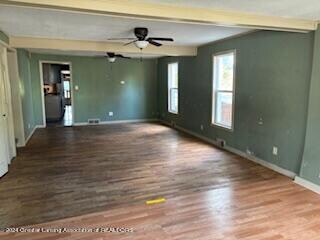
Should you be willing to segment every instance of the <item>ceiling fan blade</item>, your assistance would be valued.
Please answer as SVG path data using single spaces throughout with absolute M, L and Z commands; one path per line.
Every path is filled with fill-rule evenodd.
M 150 38 L 150 40 L 161 41 L 169 41 L 173 42 L 175 40 L 172 38 L 166 38 L 154 37 L 150 37 L 149 39 L 148 37 L 148 41 Z
M 158 47 L 162 46 L 162 44 L 154 41 L 150 39 L 148 39 L 148 42 L 153 45 Z
M 124 56 L 121 54 L 116 54 L 115 57 L 117 57 L 126 59 L 130 59 L 132 58 Z
M 129 42 L 123 45 L 125 46 L 129 45 L 139 40 L 137 39 L 134 40 Z

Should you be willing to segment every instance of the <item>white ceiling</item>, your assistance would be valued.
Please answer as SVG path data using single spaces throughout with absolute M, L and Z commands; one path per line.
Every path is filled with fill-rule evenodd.
M 108 38 L 133 37 L 133 27 L 148 27 L 150 31 L 149 36 L 160 37 L 171 37 L 175 39 L 175 43 L 164 43 L 169 44 L 183 46 L 198 46 L 207 43 L 249 31 L 249 29 L 224 27 L 216 26 L 194 24 L 176 23 L 170 23 L 162 21 L 133 19 L 120 17 L 115 17 L 80 13 L 68 12 L 53 10 L 1 5 L 0 3 L 0 29 L 12 36 L 36 37 L 60 39 L 79 40 L 106 41 Z
M 165 4 L 183 6 L 205 8 L 219 9 L 237 11 L 265 15 L 286 17 L 313 20 L 320 20 L 320 0 L 136 0 L 134 1 Z

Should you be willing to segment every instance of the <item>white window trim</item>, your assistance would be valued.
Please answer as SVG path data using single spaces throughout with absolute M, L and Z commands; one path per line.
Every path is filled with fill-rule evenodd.
M 237 52 L 234 48 L 233 50 L 231 50 L 220 52 L 213 54 L 212 59 L 212 76 L 211 83 L 212 81 L 212 86 L 211 91 L 212 89 L 211 109 L 211 126 L 220 128 L 229 131 L 233 132 L 234 130 L 234 126 L 235 98 L 236 75 L 236 70 L 237 60 L 236 62 L 237 56 Z M 234 70 L 233 79 L 233 87 L 232 91 L 227 91 L 229 90 L 223 91 L 222 90 L 219 92 L 231 92 L 233 93 L 232 104 L 232 122 L 231 127 L 226 126 L 221 124 L 215 123 L 215 115 L 214 111 L 216 110 L 216 92 L 214 84 L 215 84 L 214 78 L 215 74 L 214 65 L 214 58 L 218 56 L 230 54 L 231 52 L 234 56 L 234 61 L 233 72 Z
M 178 61 L 176 62 L 169 62 L 167 65 L 167 83 L 168 99 L 168 106 L 167 108 L 169 113 L 177 115 L 179 114 L 179 63 Z M 178 92 L 178 102 L 177 111 L 173 111 L 170 109 L 171 103 L 170 90 L 171 88 L 169 86 L 169 66 L 172 64 L 177 64 L 178 72 L 177 70 L 178 74 L 178 88 L 177 86 Z

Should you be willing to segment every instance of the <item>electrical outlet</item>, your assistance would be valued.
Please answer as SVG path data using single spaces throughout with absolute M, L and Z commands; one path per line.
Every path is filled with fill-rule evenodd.
M 202 125 L 200 125 L 201 132 L 202 131 L 204 130 L 204 126 Z
M 109 112 L 108 114 L 111 118 L 113 116 L 113 112 Z
M 254 152 L 252 151 L 248 148 L 246 150 L 247 155 L 249 155 L 254 156 Z
M 217 138 L 216 140 L 218 144 L 221 148 L 224 148 L 226 145 L 226 141 L 222 139 Z
M 30 129 L 31 128 L 31 124 L 29 123 L 28 125 L 28 129 Z
M 272 151 L 273 155 L 276 155 L 274 156 L 278 155 L 278 148 L 274 146 L 273 145 L 273 150 Z

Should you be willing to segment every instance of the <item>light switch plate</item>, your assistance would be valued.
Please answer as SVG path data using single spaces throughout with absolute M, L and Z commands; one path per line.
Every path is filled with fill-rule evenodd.
M 278 155 L 278 148 L 274 146 L 273 149 L 272 153 L 273 151 L 273 155 Z

